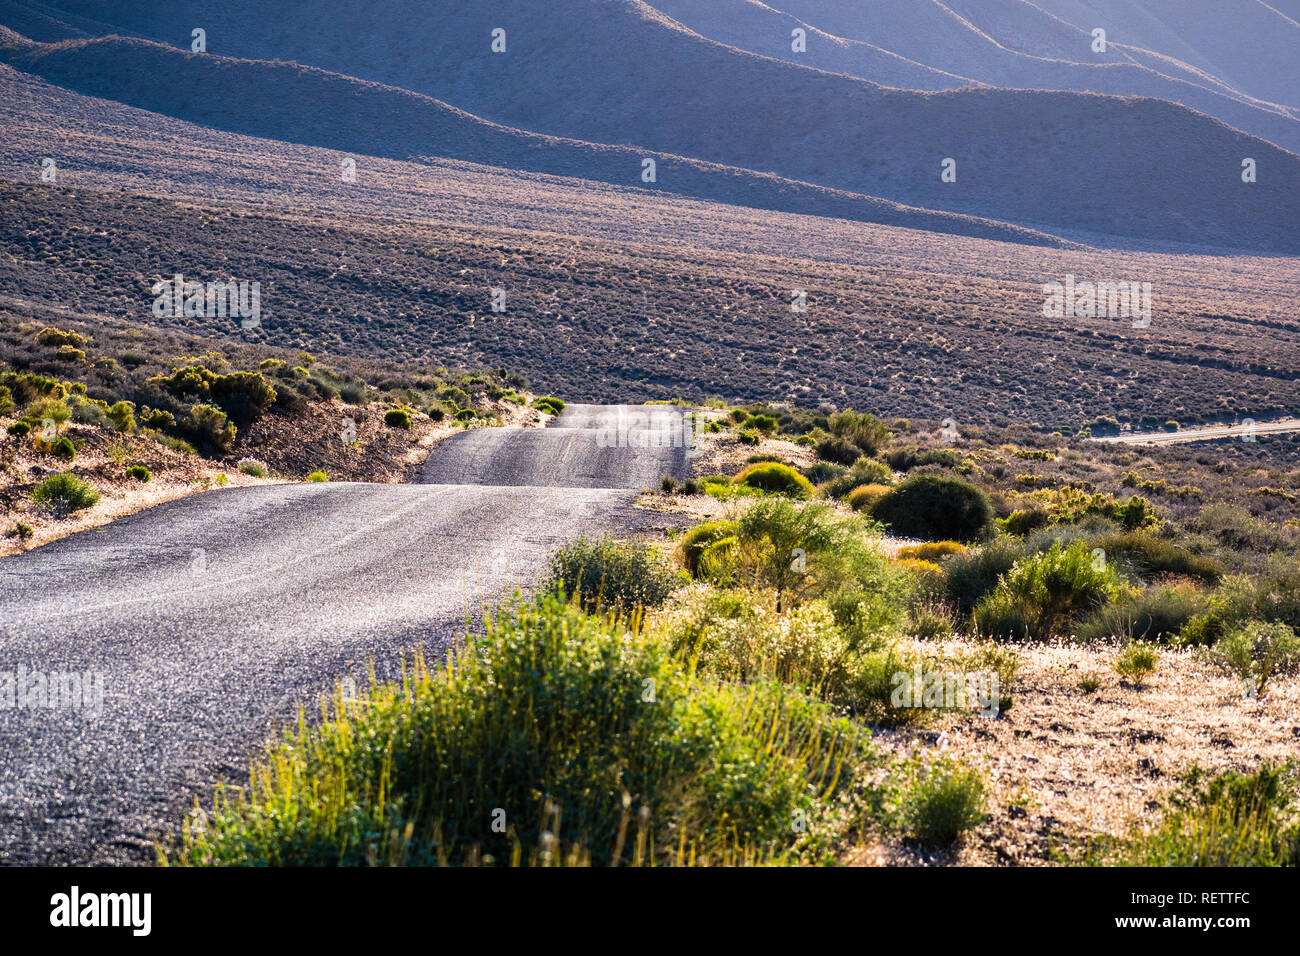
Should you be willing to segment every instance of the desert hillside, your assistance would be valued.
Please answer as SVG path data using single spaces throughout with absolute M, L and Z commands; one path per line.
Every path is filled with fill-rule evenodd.
M 1169 100 L 991 87 L 926 92 L 882 87 L 866 80 L 775 60 L 713 41 L 643 3 L 558 0 L 545 9 L 511 0 L 498 0 L 468 8 L 439 9 L 403 1 L 374 12 L 343 4 L 272 12 L 261 4 L 234 2 L 220 6 L 75 4 L 75 11 L 184 47 L 194 22 L 207 23 L 208 57 L 184 56 L 119 40 L 21 52 L 11 62 L 63 85 L 191 119 L 249 128 L 255 112 L 273 118 L 281 137 L 354 150 L 361 134 L 369 144 L 408 141 L 415 128 L 431 153 L 455 152 L 462 137 L 480 161 L 526 165 L 529 141 L 516 130 L 670 154 L 923 207 L 1010 221 L 1042 230 L 1294 252 L 1300 156 Z M 401 110 L 418 93 L 511 129 L 494 158 L 483 152 L 478 132 L 451 134 L 444 119 L 422 113 L 416 126 Z M 395 94 L 281 66 L 252 65 L 213 57 L 289 60 L 407 91 Z M 626 69 L 609 70 L 595 51 L 620 49 Z M 492 31 L 508 23 L 505 53 L 492 53 Z M 1249 157 L 1261 171 L 1255 183 L 1241 182 L 1242 161 Z M 956 159 L 956 181 L 941 181 L 941 163 Z M 943 47 L 947 33 L 912 31 Z M 763 90 L 763 109 L 752 108 L 754 90 Z M 307 96 L 332 106 L 306 109 Z M 986 41 L 964 28 L 962 42 Z M 258 112 L 242 109 L 249 100 L 263 104 Z M 346 109 L 364 101 L 363 115 Z

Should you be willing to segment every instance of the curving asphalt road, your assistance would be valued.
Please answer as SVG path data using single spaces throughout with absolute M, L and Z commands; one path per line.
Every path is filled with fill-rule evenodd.
M 545 428 L 479 428 L 450 437 L 436 445 L 425 464 L 421 480 L 430 483 L 554 487 L 639 489 L 657 487 L 664 476 L 685 477 L 693 445 L 689 422 L 675 406 L 604 406 L 571 404 Z
M 1248 422 L 1244 424 L 1220 425 L 1181 429 L 1173 432 L 1146 432 L 1094 437 L 1094 441 L 1125 444 L 1141 444 L 1164 445 L 1238 438 L 1247 441 L 1257 440 L 1259 435 L 1280 434 L 1300 431 L 1300 420 L 1286 419 L 1272 422 Z
M 11 864 L 137 863 L 151 860 L 153 840 L 178 820 L 196 793 L 206 800 L 214 779 L 242 780 L 247 759 L 269 736 L 349 673 L 362 682 L 368 662 L 388 666 L 415 643 L 445 645 L 486 602 L 535 578 L 554 546 L 582 532 L 631 529 L 652 519 L 629 506 L 644 479 L 684 468 L 685 448 L 644 446 L 640 438 L 607 448 L 595 432 L 638 411 L 577 406 L 546 430 L 481 429 L 442 442 L 425 478 L 454 471 L 462 448 L 476 454 L 457 481 L 410 485 L 304 484 L 216 490 L 177 500 L 0 561 L 0 862 Z M 82 675 L 80 691 L 54 708 L 39 706 L 55 673 Z M 681 418 L 674 410 L 653 413 L 654 427 Z

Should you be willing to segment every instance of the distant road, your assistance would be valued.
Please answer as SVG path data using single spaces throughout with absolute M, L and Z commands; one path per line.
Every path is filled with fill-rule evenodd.
M 1128 444 L 1153 444 L 1162 445 L 1245 437 L 1252 434 L 1257 437 L 1261 435 L 1294 432 L 1300 432 L 1300 420 L 1288 419 L 1276 421 L 1256 423 L 1249 425 L 1223 425 L 1181 430 L 1174 432 L 1159 432 L 1129 433 L 1113 436 L 1095 436 L 1094 441 Z
M 664 476 L 683 478 L 687 474 L 690 436 L 682 408 L 671 406 L 607 406 L 571 404 L 545 428 L 476 428 L 436 443 L 424 466 L 420 480 L 424 483 L 585 488 L 656 489 Z
M 443 443 L 431 473 L 451 475 L 461 450 L 477 454 L 451 481 L 409 485 L 311 483 L 223 489 L 195 494 L 0 560 L 0 677 L 77 672 L 101 675 L 103 713 L 32 706 L 0 707 L 0 864 L 142 863 L 152 859 L 151 840 L 175 826 L 196 795 L 209 803 L 214 781 L 244 782 L 248 755 L 259 751 L 275 725 L 285 726 L 347 674 L 364 686 L 367 662 L 391 668 L 402 651 L 420 643 L 442 647 L 507 590 L 536 580 L 556 546 L 581 534 L 624 531 L 665 519 L 631 507 L 637 490 L 684 464 L 684 448 L 646 446 L 632 424 L 644 409 L 577 406 L 547 429 L 478 428 Z M 680 409 L 663 409 L 642 420 L 656 428 L 681 423 Z M 611 447 L 598 440 L 597 428 L 613 425 Z

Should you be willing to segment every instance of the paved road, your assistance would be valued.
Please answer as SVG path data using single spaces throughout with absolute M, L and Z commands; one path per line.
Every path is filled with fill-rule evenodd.
M 1271 422 L 1259 422 L 1251 424 L 1222 425 L 1183 429 L 1173 432 L 1128 433 L 1115 436 L 1098 436 L 1093 440 L 1125 444 L 1176 444 L 1212 440 L 1257 438 L 1262 435 L 1295 432 L 1300 431 L 1300 420 L 1282 420 Z
M 154 836 L 180 818 L 195 792 L 207 800 L 214 779 L 243 780 L 246 756 L 259 749 L 275 722 L 283 723 L 349 672 L 362 680 L 368 660 L 383 664 L 418 642 L 446 644 L 485 603 L 535 576 L 556 544 L 585 531 L 624 529 L 649 519 L 629 507 L 635 493 L 617 489 L 428 484 L 388 485 L 332 483 L 217 490 L 191 496 L 0 561 L 0 696 L 6 679 L 57 672 L 90 674 L 83 707 L 11 707 L 0 709 L 0 863 L 120 863 L 148 861 Z M 560 454 L 560 465 L 595 481 L 640 474 L 643 449 L 625 446 L 601 473 Z M 531 448 L 511 438 L 499 443 L 500 460 L 483 465 L 497 476 L 529 474 L 519 457 Z M 95 707 L 95 686 L 103 688 L 102 707 Z
M 588 488 L 657 488 L 663 476 L 685 477 L 692 445 L 689 423 L 680 408 L 669 406 L 602 406 L 570 404 L 547 428 L 479 428 L 448 438 L 436 445 L 426 462 L 421 480 L 430 483 Z

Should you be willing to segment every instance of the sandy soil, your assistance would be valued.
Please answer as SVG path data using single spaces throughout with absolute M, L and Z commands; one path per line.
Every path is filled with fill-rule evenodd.
M 1018 865 L 1047 863 L 1052 852 L 1096 834 L 1124 834 L 1131 824 L 1155 821 L 1161 800 L 1193 766 L 1216 770 L 1256 771 L 1263 761 L 1282 762 L 1300 753 L 1300 675 L 1275 680 L 1261 699 L 1247 697 L 1241 684 L 1193 651 L 1162 650 L 1158 668 L 1141 689 L 1123 683 L 1112 670 L 1118 647 L 1103 645 L 1018 645 L 1021 661 L 1010 710 L 993 719 L 974 713 L 940 713 L 921 729 L 879 731 L 879 742 L 898 755 L 918 749 L 940 750 L 984 768 L 990 785 L 988 821 L 955 853 L 930 857 L 918 852 L 874 847 L 864 850 L 856 863 Z M 1078 684 L 1088 674 L 1102 682 L 1096 693 L 1085 693 Z M 952 654 L 970 645 L 954 640 L 943 647 Z

